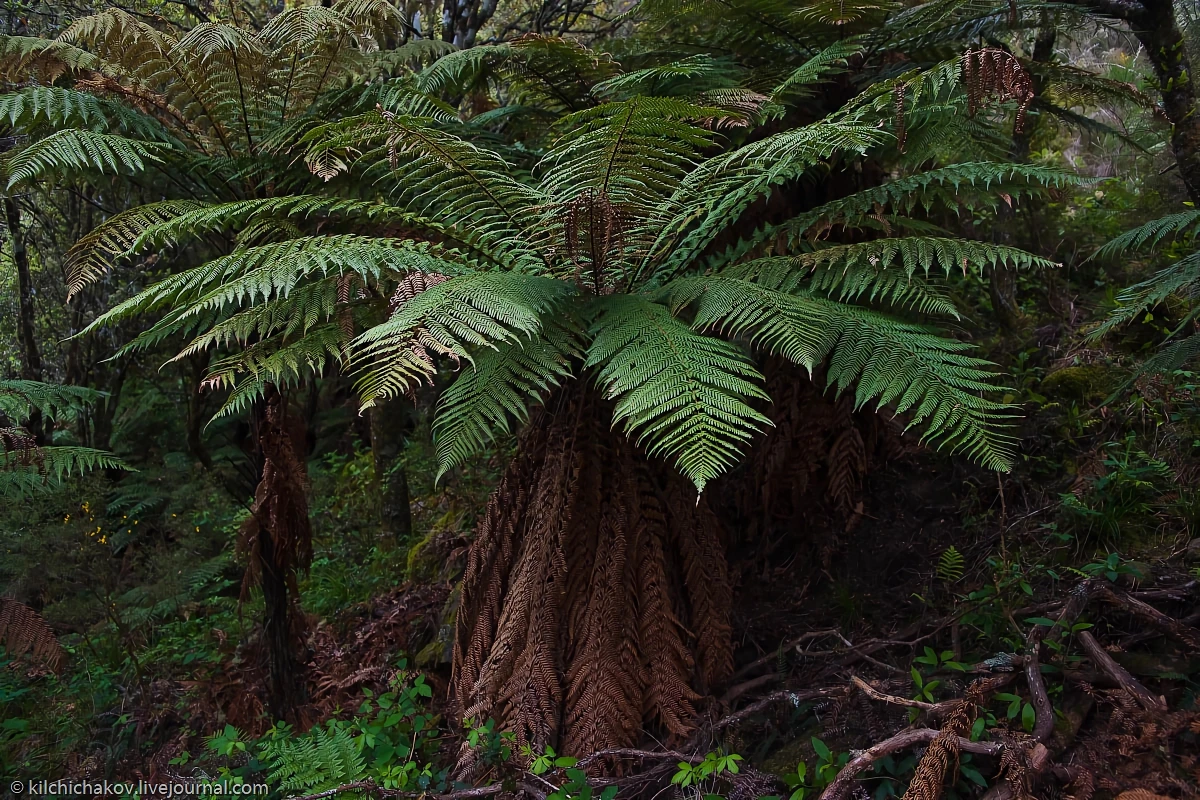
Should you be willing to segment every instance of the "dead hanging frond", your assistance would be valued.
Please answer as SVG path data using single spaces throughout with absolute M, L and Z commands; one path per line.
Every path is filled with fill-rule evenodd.
M 242 588 L 243 598 L 247 597 L 250 589 L 262 581 L 264 567 L 279 569 L 286 578 L 292 596 L 296 595 L 296 573 L 309 567 L 312 559 L 312 531 L 308 513 L 307 498 L 308 481 L 303 460 L 294 441 L 285 400 L 279 392 L 272 389 L 266 392 L 265 409 L 260 418 L 258 436 L 263 458 L 262 477 L 257 487 L 250 517 L 243 523 L 238 544 L 239 553 L 248 557 L 247 569 Z M 264 564 L 264 554 L 269 554 L 270 565 Z
M 893 91 L 893 100 L 895 123 L 895 133 L 897 140 L 897 148 L 900 153 L 904 153 L 907 139 L 906 111 L 905 106 L 906 84 L 902 82 L 896 85 Z
M 1016 133 L 1023 130 L 1026 113 L 1035 95 L 1032 77 L 1015 55 L 1005 49 L 994 47 L 968 48 L 961 57 L 960 66 L 961 78 L 967 94 L 969 115 L 975 115 L 987 100 L 993 99 L 999 102 L 1014 101 L 1018 104 L 1014 126 Z
M 22 603 L 10 598 L 0 597 L 0 645 L 3 645 L 9 657 L 16 658 L 28 654 L 35 660 L 56 673 L 60 670 L 65 660 L 65 653 L 53 632 L 40 614 Z
M 582 382 L 560 391 L 528 424 L 517 458 L 510 464 L 478 527 L 463 582 L 453 669 L 453 689 L 465 717 L 491 718 L 514 733 L 518 743 L 580 754 L 634 745 L 645 727 L 676 740 L 692 733 L 698 690 L 727 680 L 732 668 L 729 615 L 731 592 L 715 517 L 675 475 L 658 480 L 650 465 L 629 442 L 609 432 L 602 400 Z M 459 771 L 469 772 L 471 753 L 464 749 Z
M 623 245 L 623 233 L 627 223 L 627 215 L 605 192 L 586 189 L 562 207 L 564 231 L 565 255 L 575 265 L 575 280 L 580 289 L 597 294 L 607 294 L 613 291 L 610 263 L 612 255 L 619 252 Z
M 389 302 L 389 315 L 394 316 L 417 296 L 449 280 L 449 276 L 439 273 L 415 272 L 409 273 L 399 281 Z M 430 379 L 436 370 L 433 354 L 448 356 L 457 365 L 460 359 L 457 353 L 443 345 L 430 335 L 426 327 L 420 326 L 414 330 L 412 338 L 408 345 L 413 356 L 424 365 Z M 410 396 L 414 396 L 414 391 L 411 387 L 406 391 Z
M 40 472 L 44 464 L 44 455 L 38 446 L 35 437 L 23 427 L 2 427 L 0 431 L 0 448 L 3 452 L 4 466 L 18 466 L 22 467 L 37 466 Z

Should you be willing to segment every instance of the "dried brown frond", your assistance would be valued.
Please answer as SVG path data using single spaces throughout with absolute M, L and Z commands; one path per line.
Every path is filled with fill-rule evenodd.
M 626 212 L 604 192 L 587 189 L 563 205 L 565 255 L 575 266 L 575 281 L 581 289 L 597 294 L 607 294 L 613 291 L 610 256 L 621 251 L 623 244 L 623 234 L 628 222 Z
M 906 112 L 905 103 L 906 87 L 905 83 L 898 83 L 893 91 L 893 102 L 897 143 L 898 152 L 904 153 L 907 139 Z
M 963 698 L 947 719 L 937 737 L 932 740 L 917 766 L 914 776 L 901 800 L 939 800 L 943 794 L 947 776 L 953 766 L 951 783 L 956 782 L 960 754 L 959 739 L 967 735 L 982 706 L 997 684 L 996 679 L 982 679 L 974 682 L 968 689 Z M 1008 754 L 1010 748 L 1006 747 L 1004 753 Z M 1017 798 L 1025 795 L 1016 793 Z
M 636 744 L 645 725 L 658 726 L 668 737 L 685 737 L 693 729 L 695 665 L 700 664 L 707 687 L 726 679 L 732 668 L 729 616 L 730 590 L 714 516 L 674 477 L 656 483 L 652 468 L 628 441 L 611 433 L 605 423 L 612 411 L 585 383 L 561 389 L 529 422 L 518 452 L 487 507 L 469 556 L 458 617 L 452 688 L 464 716 L 478 720 L 493 718 L 522 744 L 580 754 Z M 470 772 L 470 754 L 464 750 L 459 772 Z
M 0 645 L 4 646 L 9 656 L 15 658 L 28 654 L 35 660 L 56 673 L 60 670 L 65 660 L 65 653 L 55 635 L 41 615 L 27 606 L 13 599 L 0 597 Z
M 1027 110 L 1035 95 L 1032 77 L 1015 55 L 1005 49 L 993 47 L 970 48 L 961 56 L 960 73 L 967 94 L 969 114 L 974 115 L 982 106 L 985 99 L 992 98 L 999 102 L 1016 101 L 1018 105 L 1014 128 L 1016 132 L 1022 132 Z

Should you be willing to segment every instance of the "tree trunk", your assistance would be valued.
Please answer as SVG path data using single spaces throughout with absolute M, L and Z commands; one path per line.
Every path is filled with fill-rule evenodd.
M 41 381 L 43 377 L 40 355 L 37 346 L 34 327 L 34 292 L 27 251 L 21 227 L 21 216 L 19 207 L 14 199 L 5 196 L 4 203 L 6 221 L 12 246 L 12 256 L 18 279 L 18 331 L 21 365 L 21 377 L 27 380 Z M 46 444 L 46 437 L 40 412 L 34 409 L 27 424 L 27 428 L 39 444 Z
M 189 368 L 183 371 L 188 395 L 186 427 L 187 425 L 186 439 L 189 452 L 201 463 L 205 470 L 210 472 L 215 468 L 210 454 L 202 441 L 203 422 L 202 399 L 201 391 L 206 368 L 208 363 L 208 353 L 206 351 L 200 355 L 189 358 L 187 364 Z
M 406 438 L 408 415 L 398 399 L 370 408 L 370 440 L 380 505 L 380 532 L 382 541 L 391 544 L 399 544 L 406 540 L 412 532 L 409 486 L 401 459 Z
M 290 719 L 306 698 L 303 663 L 298 655 L 303 643 L 304 621 L 298 605 L 297 573 L 311 564 L 311 532 L 306 498 L 307 484 L 303 460 L 294 445 L 289 427 L 286 401 L 274 386 L 267 386 L 263 401 L 257 403 L 254 410 L 258 441 L 262 459 L 262 475 L 256 491 L 251 516 L 243 527 L 238 549 L 248 555 L 247 575 L 243 590 L 256 583 L 262 588 L 265 608 L 263 633 L 269 672 L 268 701 L 271 714 L 278 719 Z
M 1006 331 L 1011 331 L 1018 327 L 1022 317 L 1017 295 L 1017 272 L 1004 264 L 998 264 L 993 267 L 990 274 L 989 292 L 996 321 Z M 1009 160 L 1016 163 L 1028 163 L 1033 136 L 1039 120 L 1037 115 L 1028 115 L 1026 124 L 1020 131 L 1014 131 L 1009 153 Z M 1057 32 L 1050 20 L 1043 18 L 1043 25 L 1038 29 L 1032 55 L 1032 62 L 1047 63 L 1053 58 Z M 996 230 L 999 241 L 1010 246 L 1015 244 L 1012 228 L 1016 211 L 1009 203 L 999 207 Z M 1033 76 L 1033 88 L 1035 97 L 1040 96 L 1042 87 L 1036 76 Z
M 468 48 L 474 45 L 479 30 L 489 21 L 496 11 L 497 0 L 444 0 L 442 20 L 442 39 L 460 48 Z
M 1171 144 L 1181 177 L 1193 202 L 1200 203 L 1200 119 L 1196 114 L 1196 93 L 1183 35 L 1178 24 L 1172 0 L 1144 0 L 1139 4 L 1122 4 L 1116 7 L 1126 12 L 1116 14 L 1127 21 L 1141 44 L 1158 80 L 1163 110 L 1172 127 Z M 1110 13 L 1105 4 L 1100 10 Z

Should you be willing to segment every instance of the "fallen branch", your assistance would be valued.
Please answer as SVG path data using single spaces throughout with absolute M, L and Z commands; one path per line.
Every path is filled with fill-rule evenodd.
M 1103 599 L 1126 610 L 1147 622 L 1154 627 L 1177 638 L 1195 650 L 1200 650 L 1200 631 L 1171 617 L 1138 598 L 1107 585 L 1101 585 L 1095 593 Z
M 870 697 L 878 701 L 900 706 L 918 709 L 940 715 L 948 712 L 961 703 L 961 699 L 957 698 L 939 703 L 932 703 L 885 694 L 876 689 L 864 680 L 857 676 L 853 676 L 851 680 L 853 684 Z
M 1078 634 L 1079 641 L 1099 670 L 1129 693 L 1148 711 L 1166 712 L 1168 707 L 1165 701 L 1151 692 L 1113 659 L 1089 631 L 1083 631 Z
M 891 754 L 914 746 L 927 744 L 939 735 L 940 731 L 933 729 L 926 728 L 904 731 L 865 750 L 855 752 L 850 759 L 820 796 L 820 800 L 843 800 L 849 791 L 854 779 L 877 761 Z M 999 756 L 1004 750 L 1004 744 L 993 742 L 973 742 L 959 737 L 957 741 L 957 748 L 962 752 L 992 756 Z

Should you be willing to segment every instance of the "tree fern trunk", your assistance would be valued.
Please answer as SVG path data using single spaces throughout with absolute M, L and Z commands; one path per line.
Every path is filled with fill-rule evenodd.
M 409 487 L 406 473 L 401 462 L 408 426 L 408 415 L 398 399 L 375 407 L 370 410 L 370 439 L 380 505 L 380 530 L 382 542 L 400 544 L 410 536 L 412 528 Z
M 262 462 L 262 474 L 256 492 L 251 516 L 242 529 L 239 549 L 249 557 L 243 592 L 254 583 L 261 587 L 264 599 L 263 639 L 267 652 L 269 709 L 277 719 L 293 719 L 296 710 L 305 700 L 304 668 L 299 655 L 303 640 L 304 622 L 298 603 L 297 573 L 311 563 L 311 530 L 306 499 L 307 483 L 303 460 L 296 447 L 289 427 L 286 401 L 273 386 L 267 386 L 264 400 L 255 405 L 255 419 Z
M 729 619 L 731 595 L 720 528 L 704 497 L 663 465 L 649 462 L 623 437 L 610 431 L 611 408 L 581 379 L 558 391 L 532 418 L 476 532 L 462 586 L 453 669 L 453 691 L 464 717 L 496 719 L 500 728 L 513 730 L 519 743 L 577 755 L 636 744 L 647 728 L 660 738 L 682 739 L 693 730 L 695 701 L 728 678 L 733 668 Z M 471 752 L 464 749 L 463 772 L 469 772 Z

